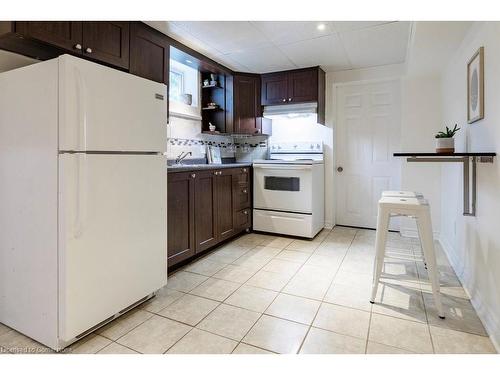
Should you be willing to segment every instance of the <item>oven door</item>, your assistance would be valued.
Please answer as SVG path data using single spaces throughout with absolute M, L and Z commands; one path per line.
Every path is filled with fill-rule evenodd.
M 312 165 L 274 164 L 253 164 L 254 176 L 254 208 L 261 209 L 275 210 L 299 213 L 312 213 Z

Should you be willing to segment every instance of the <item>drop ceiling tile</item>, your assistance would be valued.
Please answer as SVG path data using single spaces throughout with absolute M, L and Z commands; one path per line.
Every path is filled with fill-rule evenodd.
M 277 45 L 287 44 L 328 35 L 334 33 L 335 31 L 329 22 L 313 21 L 256 21 L 250 23 L 259 30 L 272 42 Z M 325 29 L 321 30 L 318 29 L 318 24 L 323 24 Z
M 341 39 L 353 68 L 362 68 L 390 64 L 402 63 L 405 61 L 409 37 L 410 22 L 395 22 L 369 28 L 338 34 Z
M 228 57 L 241 64 L 251 69 L 251 71 L 263 73 L 297 68 L 280 50 L 275 47 L 265 47 L 256 49 L 239 51 L 228 54 Z
M 257 71 L 246 66 L 235 60 L 229 55 L 219 54 L 217 54 L 212 57 L 214 60 L 227 67 L 234 71 L 239 72 L 258 73 Z
M 235 52 L 258 48 L 267 47 L 272 45 L 261 32 L 252 26 L 250 22 L 241 21 L 175 21 L 175 25 L 182 28 L 201 41 L 225 54 Z
M 376 26 L 384 24 L 391 22 L 392 21 L 332 21 L 330 26 L 338 32 L 343 32 L 357 30 Z
M 330 35 L 323 37 L 317 38 L 290 44 L 279 47 L 288 58 L 299 67 L 306 67 L 320 65 L 327 71 L 345 70 L 350 68 L 350 63 L 337 35 Z

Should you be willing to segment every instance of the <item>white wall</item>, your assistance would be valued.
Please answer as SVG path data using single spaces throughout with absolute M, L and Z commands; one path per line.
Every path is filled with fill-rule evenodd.
M 463 217 L 462 212 L 462 173 L 460 165 L 442 165 L 441 192 L 442 211 L 441 236 L 442 243 L 455 270 L 471 297 L 473 304 L 497 348 L 500 343 L 500 162 L 496 157 L 493 164 L 479 164 L 477 174 L 477 213 L 475 217 Z M 500 22 L 486 22 L 473 25 L 461 46 L 444 71 L 442 79 L 443 118 L 445 122 L 451 124 L 458 123 L 465 131 L 461 131 L 457 138 L 457 147 L 459 151 L 465 149 L 467 132 L 471 151 L 499 151 L 500 147 L 500 53 Z M 466 71 L 467 62 L 480 46 L 485 47 L 485 119 L 467 126 Z
M 434 134 L 444 126 L 442 122 L 441 84 L 439 75 L 430 75 L 420 76 L 406 75 L 402 80 L 401 143 L 401 151 L 432 152 L 435 148 L 435 141 Z M 401 158 L 401 189 L 421 192 L 430 203 L 433 228 L 436 238 L 439 234 L 441 218 L 441 187 L 440 183 L 441 173 L 440 164 L 432 163 L 410 163 Z M 414 219 L 402 218 L 401 223 L 401 234 L 416 237 L 417 231 Z

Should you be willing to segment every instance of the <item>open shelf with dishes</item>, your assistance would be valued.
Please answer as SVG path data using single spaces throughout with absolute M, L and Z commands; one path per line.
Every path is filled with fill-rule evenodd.
M 225 74 L 218 73 L 214 71 L 204 70 L 200 70 L 201 77 L 202 123 L 202 131 L 206 132 L 210 131 L 210 123 L 216 127 L 215 131 L 225 132 L 226 120 L 226 92 L 225 88 L 226 84 L 226 78 Z

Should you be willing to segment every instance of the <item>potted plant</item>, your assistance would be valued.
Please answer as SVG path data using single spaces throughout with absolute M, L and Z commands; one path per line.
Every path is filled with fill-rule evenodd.
M 451 129 L 446 126 L 446 132 L 440 131 L 435 135 L 436 141 L 436 153 L 454 153 L 455 150 L 454 145 L 454 140 L 453 136 L 457 133 L 457 131 L 461 129 L 457 127 L 456 123 L 454 127 L 455 128 Z

